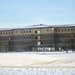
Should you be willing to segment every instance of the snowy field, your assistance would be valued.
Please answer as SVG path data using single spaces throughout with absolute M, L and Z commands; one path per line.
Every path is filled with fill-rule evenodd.
M 75 75 L 75 69 L 73 68 L 70 69 L 66 68 L 16 68 L 18 69 L 14 68 L 15 69 L 11 68 L 0 68 L 0 75 Z
M 62 52 L 17 52 L 19 53 L 14 52 L 12 53 L 0 53 L 0 75 L 75 75 L 75 52 L 68 52 L 70 53 Z

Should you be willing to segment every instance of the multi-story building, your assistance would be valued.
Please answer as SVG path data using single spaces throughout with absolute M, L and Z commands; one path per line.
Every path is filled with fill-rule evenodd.
M 9 29 L 4 29 L 2 30 L 1 28 L 0 33 L 0 52 L 15 51 L 49 51 L 53 50 L 51 51 L 58 50 L 75 50 L 75 26 L 73 25 L 65 25 L 67 26 L 63 25 L 57 26 L 58 25 L 53 26 L 49 26 L 41 24 L 39 25 L 35 25 L 25 28 Z

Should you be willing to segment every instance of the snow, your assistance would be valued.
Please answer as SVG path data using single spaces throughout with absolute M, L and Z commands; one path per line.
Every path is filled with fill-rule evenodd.
M 70 69 L 66 68 L 62 69 L 64 68 L 56 68 L 58 69 L 54 68 L 16 68 L 18 69 L 14 68 L 15 69 L 11 68 L 0 68 L 0 75 L 75 75 L 75 69 L 73 68 Z
M 65 51 L 63 52 L 18 52 L 4 53 L 0 53 L 0 75 L 75 75 L 75 52 L 69 51 L 71 52 L 67 53 Z
M 52 52 L 54 53 L 50 52 L 52 53 L 48 52 L 50 53 L 46 52 L 22 52 L 18 53 L 0 53 L 0 66 L 5 67 L 3 66 L 9 67 L 13 67 L 11 66 L 18 67 L 47 67 L 45 68 L 50 67 L 75 67 L 75 53 L 74 52 L 72 53 L 73 52 L 68 53 L 64 52 Z

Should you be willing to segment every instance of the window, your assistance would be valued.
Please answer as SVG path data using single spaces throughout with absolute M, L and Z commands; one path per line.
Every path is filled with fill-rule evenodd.
M 39 31 L 38 29 L 37 34 L 40 34 L 40 30 Z
M 24 32 L 25 34 L 25 31 Z
M 70 37 L 70 35 L 67 36 Z
M 59 42 L 60 44 L 60 41 Z
M 57 43 L 57 42 L 58 41 L 54 42 Z
M 13 34 L 13 32 L 10 33 Z
M 10 35 L 10 32 L 9 33 Z
M 30 29 L 29 32 L 30 33 L 31 33 Z
M 64 42 L 67 43 L 67 41 Z
M 40 36 L 38 36 L 38 40 L 40 40 Z
M 25 32 L 28 33 L 28 31 Z
M 46 30 L 49 31 L 49 29 Z
M 63 41 L 62 42 L 63 44 Z
M 15 32 L 18 33 L 18 31 Z
M 42 45 L 44 42 L 41 42 Z
M 60 33 L 60 30 L 59 31 Z
M 23 33 L 23 31 L 20 32 Z
M 62 31 L 63 33 L 63 28 Z
M 35 32 L 35 33 L 40 34 L 40 30 L 36 31 Z
M 37 33 L 37 31 L 34 32 Z
M 67 37 L 67 35 L 64 36 Z
M 73 29 L 70 30 L 73 31 Z
M 66 32 L 66 29 L 65 30 Z
M 38 42 L 38 45 L 41 45 L 41 42 Z
M 6 33 L 7 35 L 7 32 Z
M 57 32 L 57 30 L 54 31 Z
M 2 33 L 1 34 L 2 36 Z
M 60 34 L 59 37 L 61 37 Z
M 34 38 L 37 39 L 37 36 Z
M 70 43 L 70 41 L 67 42 Z
M 70 30 L 69 28 L 68 31 Z

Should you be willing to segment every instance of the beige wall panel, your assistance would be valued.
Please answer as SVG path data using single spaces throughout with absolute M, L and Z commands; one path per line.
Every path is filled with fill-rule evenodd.
M 23 31 L 28 31 L 28 32 L 28 33 L 24 33 L 24 35 L 29 35 L 32 34 L 30 35 L 34 34 L 38 34 L 34 32 L 39 30 L 40 32 L 40 29 L 27 29 Z M 29 33 L 29 31 L 30 31 L 32 32 Z
M 54 28 L 42 28 L 41 30 L 41 34 L 50 34 L 54 33 Z
M 41 30 L 39 29 L 22 29 L 24 30 L 13 30 L 14 35 L 29 35 L 36 34 L 35 31 Z M 23 33 L 20 32 L 22 31 Z M 16 34 L 16 32 L 17 32 L 17 33 Z
M 4 30 L 4 31 L 0 31 L 0 36 L 13 36 L 13 35 L 33 35 L 33 34 L 37 34 L 37 33 L 35 33 L 35 31 L 40 31 L 40 34 L 52 34 L 52 33 L 74 33 L 75 31 L 74 29 L 75 29 L 75 27 L 61 27 L 61 28 L 55 28 L 55 29 L 54 28 L 49 28 L 49 27 L 48 28 L 37 28 L 37 29 L 14 29 L 14 30 Z M 71 31 L 71 29 L 73 29 L 73 31 Z M 11 32 L 13 32 L 13 34 L 11 34 Z M 23 33 L 20 32 L 22 31 Z M 68 31 L 68 29 L 70 30 Z M 57 32 L 55 30 L 57 30 Z M 63 29 L 63 32 L 62 29 Z M 66 28 L 66 31 L 65 31 Z M 29 31 L 27 32 L 27 31 Z M 7 32 L 7 34 L 6 33 Z M 60 30 L 60 31 L 59 30 Z M 2 33 L 2 34 L 1 33 Z M 5 33 L 5 34 L 4 33 Z M 10 33 L 10 34 L 9 33 Z
M 24 29 L 25 32 L 24 35 L 28 35 L 33 34 L 33 29 Z M 30 32 L 29 33 L 29 31 L 30 31 Z
M 24 30 L 13 30 L 13 35 L 22 35 L 24 34 L 20 32 Z

